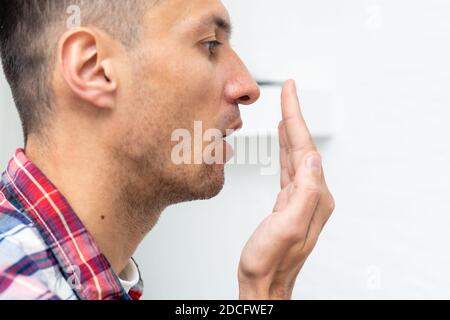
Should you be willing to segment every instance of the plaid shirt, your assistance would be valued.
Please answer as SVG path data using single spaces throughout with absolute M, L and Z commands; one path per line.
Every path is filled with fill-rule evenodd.
M 142 280 L 126 294 L 118 277 L 113 271 L 105 256 L 101 254 L 94 240 L 85 228 L 64 197 L 36 166 L 27 158 L 23 150 L 19 149 L 9 164 L 0 181 L 0 299 L 57 299 L 106 300 L 119 299 L 124 300 L 139 299 L 142 295 Z

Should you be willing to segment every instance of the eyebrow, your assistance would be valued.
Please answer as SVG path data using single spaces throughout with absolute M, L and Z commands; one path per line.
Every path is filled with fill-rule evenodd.
M 232 34 L 232 27 L 231 23 L 221 17 L 217 16 L 213 16 L 213 22 L 216 26 L 218 28 L 225 32 L 230 38 Z
M 202 20 L 199 25 L 202 27 L 208 27 L 212 25 L 226 33 L 229 38 L 231 38 L 233 30 L 231 23 L 221 16 L 214 14 L 213 14 Z

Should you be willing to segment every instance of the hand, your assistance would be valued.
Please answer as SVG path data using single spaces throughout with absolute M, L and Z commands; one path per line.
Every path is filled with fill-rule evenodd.
M 309 255 L 315 246 L 322 230 L 335 208 L 334 200 L 326 184 L 323 172 L 321 158 L 317 151 L 316 147 L 302 115 L 294 81 L 290 80 L 285 83 L 282 94 L 282 110 L 283 118 L 279 126 L 281 177 L 281 190 L 277 198 L 272 214 L 261 223 L 244 248 L 239 267 L 239 277 L 240 299 L 291 299 L 294 286 L 299 273 Z

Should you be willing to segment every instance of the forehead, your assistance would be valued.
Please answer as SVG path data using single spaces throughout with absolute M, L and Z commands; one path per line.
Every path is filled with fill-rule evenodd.
M 144 20 L 144 26 L 148 32 L 155 33 L 160 35 L 172 32 L 180 32 L 195 31 L 222 22 L 226 23 L 225 30 L 230 23 L 230 18 L 228 12 L 220 0 L 160 0 L 156 6 L 149 10 Z

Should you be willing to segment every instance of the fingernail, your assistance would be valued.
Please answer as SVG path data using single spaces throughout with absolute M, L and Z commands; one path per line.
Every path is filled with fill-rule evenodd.
M 307 160 L 307 168 L 314 171 L 321 171 L 322 169 L 322 162 L 320 157 L 316 155 L 311 155 Z

